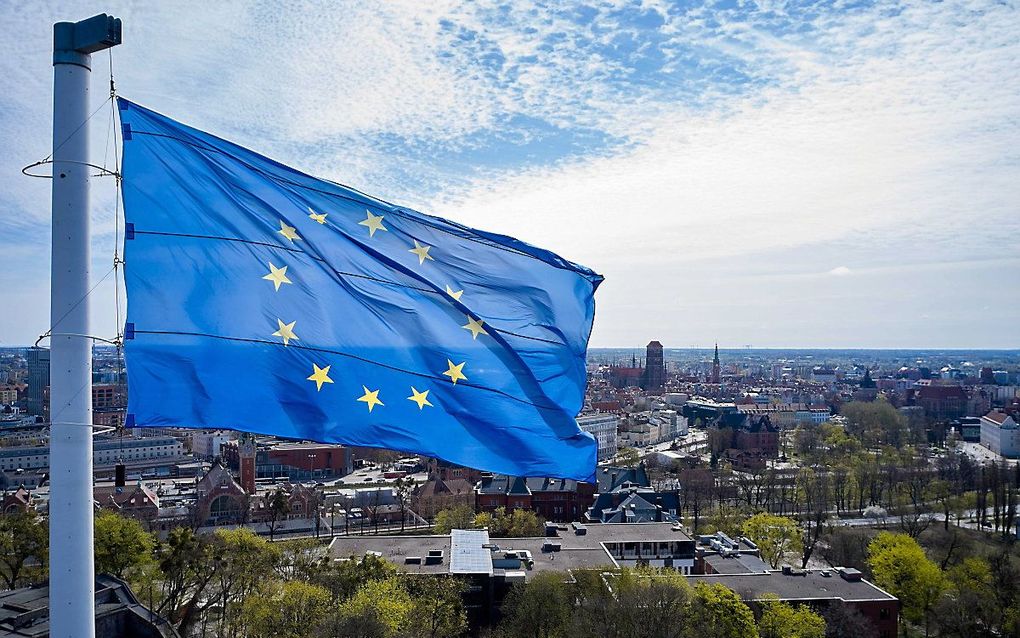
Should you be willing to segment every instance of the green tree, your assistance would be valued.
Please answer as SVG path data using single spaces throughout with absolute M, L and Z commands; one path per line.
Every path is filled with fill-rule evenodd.
M 517 538 L 543 536 L 545 529 L 545 521 L 532 511 L 517 509 L 507 512 L 505 508 L 501 507 L 491 513 L 485 512 L 479 514 L 474 518 L 473 527 L 480 528 L 488 528 L 491 537 L 500 538 L 513 537 Z
M 299 581 L 293 581 L 280 583 L 271 581 L 246 599 L 243 604 L 243 617 L 249 638 L 309 638 L 319 635 L 319 628 L 326 616 L 329 606 L 330 595 L 328 591 L 315 585 Z
M 48 529 L 45 521 L 32 512 L 17 511 L 0 515 L 0 575 L 7 589 L 12 589 L 22 584 L 33 563 L 39 566 L 37 575 L 40 580 L 44 578 L 45 566 L 48 556 Z
M 414 608 L 414 604 L 409 594 L 398 579 L 390 578 L 383 580 L 373 580 L 366 583 L 355 592 L 353 596 L 340 605 L 338 622 L 334 630 L 341 629 L 347 636 L 371 636 L 381 638 L 390 638 L 397 635 L 407 625 Z
M 326 588 L 330 593 L 334 602 L 343 601 L 349 599 L 362 587 L 370 582 L 395 578 L 397 573 L 396 568 L 393 564 L 379 557 L 370 554 L 357 558 L 352 556 L 347 560 L 336 561 L 317 571 L 312 582 Z
M 900 413 L 887 401 L 882 399 L 871 402 L 851 402 L 844 404 L 841 408 L 841 413 L 847 420 L 846 430 L 850 434 L 860 439 L 864 445 L 871 447 L 882 444 L 898 447 L 910 443 L 910 435 L 905 417 Z
M 640 454 L 636 449 L 629 447 L 623 447 L 618 450 L 616 458 L 616 463 L 618 466 L 630 468 L 636 467 L 639 465 L 641 458 Z
M 446 576 L 426 577 L 410 578 L 405 583 L 412 597 L 412 608 L 407 629 L 408 633 L 418 638 L 436 638 L 447 637 L 452 638 L 462 635 L 467 629 L 467 618 L 462 599 L 464 584 L 456 578 Z
M 475 513 L 472 507 L 468 505 L 461 505 L 454 507 L 441 510 L 436 514 L 434 525 L 434 532 L 437 534 L 448 534 L 453 529 L 471 529 L 475 527 Z
M 247 527 L 229 530 L 217 530 L 212 540 L 216 557 L 213 595 L 219 598 L 221 611 L 220 616 L 221 635 L 237 635 L 244 616 L 242 612 L 245 600 L 261 587 L 268 575 L 272 574 L 280 560 L 281 552 L 279 548 L 260 537 Z
M 761 638 L 825 638 L 826 628 L 825 620 L 810 608 L 804 605 L 792 606 L 780 601 L 776 596 L 770 595 L 758 603 L 761 613 L 758 623 L 758 631 Z
M 794 555 L 800 552 L 802 548 L 802 537 L 800 528 L 796 522 L 790 518 L 778 516 L 766 513 L 759 513 L 749 518 L 742 526 L 744 534 L 752 540 L 758 546 L 762 557 L 773 569 L 777 569 L 790 555 Z
M 138 593 L 149 602 L 158 594 L 160 601 L 156 612 L 172 621 L 182 636 L 191 635 L 193 627 L 207 608 L 219 600 L 209 593 L 216 575 L 215 568 L 216 562 L 210 537 L 197 535 L 191 528 L 179 527 L 171 530 L 165 542 L 160 542 L 155 553 L 161 575 L 159 593 L 150 590 Z M 152 585 L 154 579 L 150 579 L 147 585 Z
M 900 599 L 902 606 L 901 622 L 907 621 L 924 627 L 925 635 L 929 635 L 932 612 L 946 586 L 945 577 L 937 565 L 928 558 L 916 540 L 904 534 L 882 532 L 870 543 L 868 562 L 876 584 Z
M 141 567 L 152 561 L 153 557 L 154 542 L 152 537 L 137 520 L 125 517 L 108 510 L 103 510 L 95 516 L 94 527 L 95 567 L 96 573 L 107 573 L 122 579 L 131 568 Z
M 504 619 L 500 626 L 500 635 L 510 638 L 554 638 L 566 635 L 572 607 L 572 598 L 569 584 L 564 583 L 564 574 L 553 572 L 539 572 L 525 585 L 517 585 L 508 595 L 504 608 Z
M 691 609 L 689 631 L 691 636 L 707 636 L 713 638 L 758 638 L 758 632 L 754 620 L 754 614 L 735 592 L 719 583 L 713 584 L 698 583 L 694 589 L 694 601 Z
M 1001 616 L 992 570 L 987 560 L 976 557 L 969 557 L 946 572 L 947 590 L 936 610 L 940 636 L 950 636 L 960 638 L 969 638 L 982 635 L 990 630 L 997 635 L 1002 635 L 1002 630 L 998 626 Z

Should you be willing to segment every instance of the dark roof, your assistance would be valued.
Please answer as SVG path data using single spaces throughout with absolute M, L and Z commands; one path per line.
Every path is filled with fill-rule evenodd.
M 779 571 L 772 571 L 765 573 L 690 576 L 689 580 L 693 585 L 699 582 L 722 584 L 735 592 L 745 601 L 759 600 L 767 594 L 774 594 L 784 601 L 806 601 L 829 600 L 859 601 L 878 600 L 896 601 L 896 598 L 866 580 L 849 581 L 844 579 L 834 570 L 829 570 L 830 576 L 824 576 L 821 570 L 811 570 L 800 574 L 786 575 Z
M 760 558 L 752 554 L 742 554 L 725 556 L 718 554 L 708 554 L 704 559 L 712 568 L 718 574 L 737 574 L 760 573 L 769 572 L 769 566 Z
M 597 473 L 597 491 L 600 493 L 611 492 L 626 483 L 630 483 L 637 486 L 646 487 L 650 486 L 650 481 L 644 466 L 640 465 L 634 468 L 604 467 L 598 468 Z
M 99 575 L 96 579 L 96 600 L 97 638 L 177 638 L 178 634 L 166 620 L 152 613 L 140 604 L 125 582 L 109 575 Z M 49 592 L 48 583 L 39 586 L 17 589 L 0 593 L 0 638 L 15 637 L 30 637 L 41 638 L 49 636 Z

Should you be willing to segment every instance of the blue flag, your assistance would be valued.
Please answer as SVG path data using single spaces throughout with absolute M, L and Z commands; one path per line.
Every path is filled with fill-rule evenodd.
M 129 387 L 128 420 L 136 426 L 224 428 L 330 443 L 385 448 L 436 457 L 457 464 L 504 474 L 594 480 L 596 441 L 576 425 L 586 383 L 585 355 L 594 315 L 594 292 L 603 278 L 586 268 L 513 238 L 484 232 L 378 200 L 351 189 L 307 175 L 251 151 L 119 98 L 124 144 L 122 189 L 126 216 L 125 272 L 128 300 L 125 352 Z

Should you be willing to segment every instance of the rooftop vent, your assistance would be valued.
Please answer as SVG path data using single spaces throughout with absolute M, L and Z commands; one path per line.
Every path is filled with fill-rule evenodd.
M 419 556 L 406 556 L 404 560 L 404 564 L 416 564 L 420 565 L 422 562 L 422 558 Z
M 858 582 L 862 580 L 862 574 L 858 569 L 844 567 L 839 569 L 840 576 L 846 581 L 851 582 Z

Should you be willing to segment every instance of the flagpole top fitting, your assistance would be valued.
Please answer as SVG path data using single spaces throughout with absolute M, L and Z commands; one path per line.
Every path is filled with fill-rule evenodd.
M 54 41 L 53 64 L 74 64 L 91 70 L 91 54 L 121 44 L 122 40 L 122 23 L 120 19 L 104 14 L 100 14 L 78 22 L 59 22 L 54 24 Z

